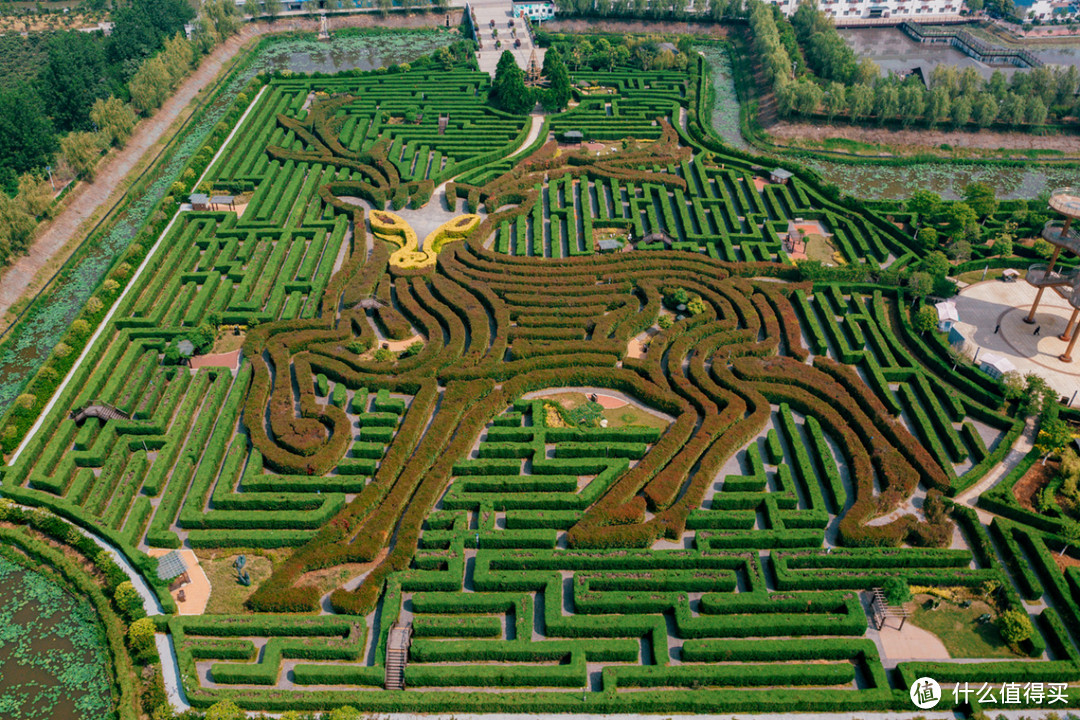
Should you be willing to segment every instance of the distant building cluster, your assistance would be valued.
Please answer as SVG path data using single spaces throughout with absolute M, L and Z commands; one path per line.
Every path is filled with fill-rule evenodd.
M 866 19 L 909 19 L 923 22 L 959 16 L 964 7 L 963 0 L 820 0 L 819 7 L 826 14 L 838 21 Z M 785 15 L 793 15 L 799 4 L 800 0 L 773 0 Z

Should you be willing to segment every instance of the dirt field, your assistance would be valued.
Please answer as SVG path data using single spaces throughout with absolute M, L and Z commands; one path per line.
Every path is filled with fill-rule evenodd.
M 552 21 L 544 24 L 544 29 L 551 32 L 582 33 L 660 33 L 699 34 L 714 37 L 727 37 L 727 27 L 718 24 L 701 22 L 624 19 L 577 19 Z
M 896 147 L 898 154 L 913 154 L 921 150 L 937 149 L 941 144 L 948 144 L 956 148 L 970 148 L 991 150 L 1000 148 L 1020 150 L 1039 149 L 1059 150 L 1080 157 L 1080 139 L 1075 135 L 1038 136 L 1025 133 L 1004 133 L 985 130 L 977 132 L 934 130 L 893 130 L 886 128 L 872 128 L 857 126 L 836 126 L 781 122 L 768 128 L 769 134 L 783 142 L 798 140 L 821 142 L 829 139 L 840 138 L 866 143 L 873 143 Z
M 1057 461 L 1049 461 L 1044 465 L 1038 462 L 1030 468 L 1024 476 L 1013 488 L 1014 495 L 1022 507 L 1035 512 L 1034 502 L 1037 495 L 1057 472 L 1059 464 Z

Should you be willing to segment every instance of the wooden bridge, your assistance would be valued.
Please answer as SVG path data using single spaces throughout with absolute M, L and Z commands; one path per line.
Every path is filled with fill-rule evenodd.
M 1037 68 L 1045 64 L 1041 59 L 1026 49 L 1015 49 L 993 45 L 978 38 L 966 30 L 946 28 L 930 28 L 907 20 L 899 26 L 903 32 L 918 43 L 948 44 L 980 62 L 999 65 L 1008 64 L 1023 68 Z
M 404 625 L 395 623 L 389 633 L 387 645 L 384 686 L 386 690 L 405 690 L 404 670 L 407 663 L 408 651 L 411 644 L 412 630 L 411 624 Z
M 81 425 L 88 418 L 96 418 L 106 421 L 111 420 L 130 419 L 129 414 L 111 405 L 103 403 L 96 403 L 87 405 L 77 410 L 73 410 L 70 415 L 77 425 Z

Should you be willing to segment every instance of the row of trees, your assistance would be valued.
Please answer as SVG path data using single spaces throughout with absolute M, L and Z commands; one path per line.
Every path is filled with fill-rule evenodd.
M 26 249 L 38 221 L 51 205 L 52 190 L 45 167 L 55 165 L 76 176 L 91 178 L 103 152 L 111 146 L 123 147 L 133 131 L 140 113 L 146 114 L 160 106 L 190 69 L 197 54 L 205 52 L 239 27 L 239 14 L 230 0 L 207 0 L 197 21 L 195 38 L 188 42 L 182 31 L 184 19 L 192 17 L 189 6 L 182 0 L 134 0 L 117 11 L 117 29 L 109 39 L 97 33 L 66 32 L 57 34 L 48 41 L 48 58 L 35 85 L 20 83 L 0 92 L 0 223 L 0 266 Z M 165 37 L 161 33 L 179 23 L 180 31 Z M 47 189 L 50 202 L 43 205 L 40 198 Z
M 688 36 L 679 36 L 675 52 L 662 46 L 667 38 L 658 35 L 627 36 L 606 38 L 602 37 L 591 41 L 582 35 L 553 35 L 539 30 L 536 35 L 538 44 L 548 46 L 547 54 L 559 53 L 566 65 L 576 71 L 583 68 L 597 70 L 610 70 L 616 67 L 632 67 L 645 70 L 686 70 L 694 41 Z
M 688 0 L 666 0 L 662 2 L 646 0 L 554 0 L 560 14 L 573 16 L 630 17 L 656 19 L 664 18 L 679 19 L 692 19 L 696 16 L 716 20 L 727 18 L 747 17 L 748 7 L 743 0 L 699 0 L 695 3 Z
M 874 117 L 880 122 L 898 121 L 906 126 L 916 123 L 933 127 L 946 123 L 961 127 L 973 124 L 983 128 L 1000 121 L 1013 126 L 1036 125 L 1080 115 L 1080 72 L 1074 67 L 1040 68 L 1015 73 L 1010 81 L 998 70 L 986 81 L 973 67 L 962 70 L 941 64 L 932 72 L 928 89 L 918 77 L 881 77 L 879 67 L 869 60 L 860 61 L 836 31 L 833 21 L 810 0 L 800 3 L 790 22 L 774 7 L 752 0 L 751 21 L 755 49 L 760 54 L 780 111 L 785 116 L 824 116 L 830 121 L 843 116 L 859 122 Z M 790 26 L 797 41 L 796 48 L 786 38 Z

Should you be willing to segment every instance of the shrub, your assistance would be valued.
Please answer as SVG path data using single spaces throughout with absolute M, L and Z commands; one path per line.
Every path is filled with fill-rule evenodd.
M 153 621 L 149 618 L 142 618 L 132 623 L 128 630 L 127 637 L 129 645 L 134 653 L 141 654 L 153 646 L 156 629 Z
M 911 600 L 911 594 L 910 589 L 906 580 L 899 577 L 891 577 L 883 584 L 882 589 L 886 599 L 890 605 L 900 605 Z
M 1003 639 L 1011 645 L 1017 645 L 1031 638 L 1034 632 L 1030 618 L 1025 612 L 1015 609 L 1010 609 L 1002 613 L 998 619 L 998 629 Z
M 386 348 L 378 348 L 373 355 L 373 359 L 377 362 L 383 363 L 388 362 L 392 362 L 395 358 L 394 352 Z

